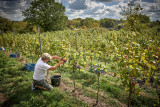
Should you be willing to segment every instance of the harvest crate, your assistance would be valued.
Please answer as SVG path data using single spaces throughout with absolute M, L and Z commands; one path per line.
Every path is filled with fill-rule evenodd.
M 35 65 L 34 63 L 27 63 L 25 67 L 26 69 L 30 71 L 34 71 Z
M 15 58 L 20 57 L 20 54 L 18 53 L 13 54 L 15 53 L 11 53 L 10 56 L 10 58 Z

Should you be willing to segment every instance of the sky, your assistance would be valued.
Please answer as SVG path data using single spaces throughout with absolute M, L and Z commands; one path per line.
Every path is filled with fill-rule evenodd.
M 128 3 L 129 3 L 134 6 L 138 5 L 139 4 L 141 5 L 143 9 L 141 12 L 141 13 L 146 15 L 149 16 L 152 21 L 160 20 L 160 0 L 54 0 L 57 2 L 61 3 L 65 6 L 66 10 L 65 14 L 66 14 L 70 20 L 77 18 L 81 18 L 84 19 L 88 17 L 93 18 L 97 20 L 105 18 L 119 19 L 123 17 L 121 14 L 122 10 L 122 9 L 126 8 Z M 24 19 L 25 17 L 22 16 L 22 11 L 29 7 L 31 2 L 34 0 L 0 0 L 0 16 L 7 18 L 11 20 L 19 21 Z

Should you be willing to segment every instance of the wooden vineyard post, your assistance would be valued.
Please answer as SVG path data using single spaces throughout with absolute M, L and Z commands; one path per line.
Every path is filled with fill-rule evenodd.
M 33 62 L 33 54 L 31 54 L 32 60 L 32 64 Z M 33 35 L 32 33 L 32 37 L 33 39 Z M 35 45 L 33 46 L 35 47 Z M 36 48 L 34 48 L 34 49 L 35 49 Z
M 90 56 L 91 62 L 91 66 L 92 64 L 92 56 Z
M 160 92 L 158 96 L 159 100 L 159 107 L 160 105 Z
M 17 50 L 18 38 L 18 34 L 16 32 L 15 37 L 15 44 L 16 54 L 16 58 L 19 59 L 20 58 L 19 54 L 20 55 L 19 51 L 18 53 Z M 17 37 L 16 38 L 16 36 L 17 36 Z M 17 43 L 16 44 L 16 42 L 17 42 Z
M 99 91 L 99 84 L 100 72 L 97 73 L 98 81 L 98 86 L 97 95 L 97 99 L 96 104 L 98 104 Z
M 107 63 L 107 59 L 106 61 L 107 55 L 105 55 L 105 66 Z
M 77 31 L 75 34 L 75 46 L 77 52 Z M 80 29 L 75 29 L 73 30 L 78 31 Z
M 75 90 L 75 75 L 74 64 L 73 65 L 73 80 L 74 88 L 73 93 Z
M 62 76 L 62 71 L 61 66 L 60 64 L 59 69 L 61 77 L 61 81 L 63 79 Z M 64 66 L 64 65 L 66 62 L 67 61 L 63 62 L 63 68 Z
M 76 65 L 74 63 L 73 65 L 73 80 L 74 88 L 73 92 L 75 92 L 75 88 L 76 86 L 75 85 L 76 73 L 75 69 Z M 77 32 L 75 34 L 75 48 L 77 52 Z M 78 31 L 78 29 L 74 29 L 75 31 Z M 77 65 L 77 60 L 75 61 L 76 63 Z
M 15 46 L 13 52 L 15 50 L 16 52 L 16 41 L 15 34 L 15 30 L 13 30 L 14 37 L 13 35 L 15 43 L 14 44 Z
M 15 58 L 18 59 L 19 59 L 19 53 L 17 51 L 17 43 L 16 42 L 18 41 L 16 37 L 17 35 L 18 37 L 17 32 L 16 34 L 14 29 L 13 31 L 14 35 L 14 39 L 15 43 L 14 45 L 15 45 L 14 49 L 15 49 L 14 53 L 15 51 Z
M 40 56 L 42 54 L 42 50 L 41 43 L 40 32 L 40 28 L 38 26 L 38 32 L 39 38 L 40 50 Z
M 129 92 L 128 103 L 128 107 L 130 107 L 130 104 L 132 91 L 131 81 L 129 84 L 130 88 L 129 86 Z

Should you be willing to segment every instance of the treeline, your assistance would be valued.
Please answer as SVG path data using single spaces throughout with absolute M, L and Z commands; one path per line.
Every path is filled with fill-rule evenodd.
M 6 18 L 0 16 L 0 33 L 5 32 L 3 33 L 10 32 L 24 33 L 29 32 L 37 32 L 37 30 L 36 26 L 31 25 L 29 22 L 25 21 L 12 21 Z
M 93 18 L 88 18 L 84 19 L 78 18 L 77 19 L 69 20 L 65 23 L 67 23 L 67 27 L 64 29 L 70 29 L 74 30 L 75 28 L 82 29 L 99 28 L 115 29 L 118 30 L 124 27 L 125 27 L 125 25 L 126 21 L 121 19 L 122 20 L 118 20 L 106 18 L 98 20 L 94 20 Z M 36 33 L 37 31 L 37 27 L 36 25 L 32 25 L 32 24 L 26 21 L 11 21 L 3 17 L 0 17 L 0 32 L 11 32 L 15 31 L 19 33 L 33 32 Z M 148 28 L 149 27 L 153 27 L 158 26 L 160 25 L 160 21 L 159 20 L 150 22 L 145 20 L 144 21 L 143 23 L 147 23 Z M 43 31 L 43 28 L 40 29 Z
M 69 20 L 67 20 L 66 25 L 67 25 L 65 29 L 72 29 L 72 30 L 76 28 L 80 29 L 95 28 L 101 28 L 99 27 L 108 28 L 114 28 L 118 26 L 121 26 L 120 24 L 125 22 L 123 21 L 125 20 L 118 20 L 106 18 L 100 20 L 96 20 L 93 18 L 88 18 L 84 19 L 78 18 L 77 19 Z M 6 32 L 15 30 L 14 31 L 21 33 L 28 32 L 37 32 L 37 30 L 36 25 L 34 25 L 26 21 L 11 21 L 5 18 L 1 17 L 0 18 L 0 30 Z M 119 29 L 121 27 L 117 28 Z M 44 29 L 42 28 L 41 28 L 42 30 Z
M 93 18 L 84 18 L 86 19 L 76 18 L 78 19 L 68 20 L 67 23 L 67 27 L 71 29 L 78 28 L 86 29 L 89 28 L 97 28 L 101 27 L 106 28 L 113 28 L 117 26 L 118 24 L 123 23 L 124 23 L 124 20 L 118 20 L 106 18 L 98 20 L 96 20 Z

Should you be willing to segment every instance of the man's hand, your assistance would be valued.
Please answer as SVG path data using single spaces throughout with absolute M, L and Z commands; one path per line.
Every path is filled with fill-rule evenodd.
M 57 56 L 52 56 L 52 59 L 58 59 L 62 61 L 65 61 L 66 63 L 67 60 L 68 59 Z
M 67 62 L 67 59 L 65 58 L 61 59 L 66 62 Z

